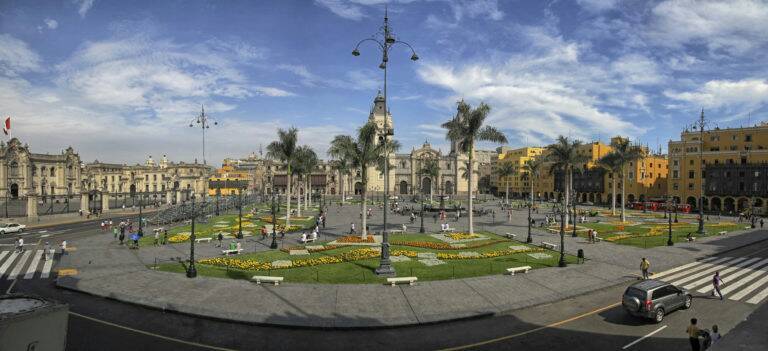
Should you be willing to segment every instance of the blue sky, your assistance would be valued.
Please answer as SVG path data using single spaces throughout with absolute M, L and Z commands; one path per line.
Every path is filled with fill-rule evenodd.
M 412 44 L 422 59 L 413 63 L 406 48 L 395 49 L 390 63 L 389 100 L 398 139 L 407 151 L 427 140 L 444 151 L 447 145 L 439 125 L 454 114 L 456 101 L 486 102 L 493 108 L 489 122 L 505 131 L 512 146 L 545 145 L 561 134 L 592 141 L 620 134 L 654 147 L 674 137 L 696 119 L 702 107 L 713 124 L 721 127 L 754 124 L 765 120 L 768 91 L 766 60 L 768 37 L 768 4 L 763 1 L 733 0 L 728 2 L 585 0 L 563 1 L 320 0 L 248 1 L 103 1 L 95 0 L 5 1 L 0 1 L 0 114 L 13 116 L 13 132 L 37 152 L 57 152 L 71 144 L 86 161 L 140 162 L 148 155 L 190 161 L 201 157 L 201 131 L 187 127 L 202 105 L 220 124 L 209 129 L 207 159 L 216 165 L 226 156 L 243 156 L 272 141 L 277 128 L 293 125 L 300 129 L 300 143 L 312 145 L 323 158 L 329 140 L 336 134 L 351 133 L 366 121 L 372 99 L 383 83 L 376 47 L 362 45 L 360 58 L 349 54 L 356 42 L 373 34 L 380 27 L 386 2 L 396 36 Z

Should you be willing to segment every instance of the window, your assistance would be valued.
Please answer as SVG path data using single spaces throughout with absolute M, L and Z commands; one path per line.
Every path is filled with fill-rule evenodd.
M 695 177 L 695 172 L 693 171 L 689 171 L 689 179 L 694 179 Z
M 758 171 L 754 171 L 754 177 L 758 177 L 760 176 L 760 172 Z
M 53 168 L 50 168 L 50 176 L 53 177 L 55 176 L 55 168 L 51 167 Z
M 732 135 L 732 141 L 736 141 L 737 140 L 737 136 L 736 135 Z
M 745 157 L 741 157 L 741 164 L 747 164 L 747 158 Z
M 679 166 L 679 160 L 673 160 L 673 166 Z
M 754 184 L 753 182 L 753 188 L 752 190 L 756 192 L 759 191 L 759 183 L 755 182 Z
M 746 136 L 745 134 L 745 142 L 751 142 L 752 140 L 752 135 L 747 134 Z
M 689 164 L 692 165 L 694 165 L 694 161 L 692 158 L 690 161 L 689 159 Z
M 694 188 L 694 184 L 692 183 L 688 183 L 688 190 L 693 190 Z
M 678 183 L 673 183 L 673 190 L 679 190 L 679 186 Z
M 656 289 L 652 294 L 652 299 L 654 300 L 658 299 L 678 293 L 677 289 L 670 285 Z
M 628 177 L 629 179 L 633 179 L 634 175 L 634 172 L 630 171 L 629 173 L 628 171 Z
M 744 182 L 739 182 L 739 191 L 743 191 L 745 190 L 745 186 Z

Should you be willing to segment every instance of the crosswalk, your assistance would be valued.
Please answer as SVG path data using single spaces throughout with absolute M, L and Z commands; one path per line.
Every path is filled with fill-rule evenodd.
M 49 278 L 54 261 L 54 252 L 56 251 L 51 248 L 46 256 L 44 250 L 27 250 L 22 253 L 15 251 L 0 251 L 0 279 L 14 280 L 15 279 L 33 279 L 39 273 L 38 278 Z
M 653 279 L 658 279 L 689 290 L 693 295 L 700 294 L 711 294 L 714 289 L 712 282 L 715 272 L 719 272 L 720 276 L 724 283 L 720 289 L 725 298 L 736 301 L 740 301 L 752 304 L 757 304 L 768 298 L 768 258 L 754 257 L 711 257 L 673 268 L 653 275 Z

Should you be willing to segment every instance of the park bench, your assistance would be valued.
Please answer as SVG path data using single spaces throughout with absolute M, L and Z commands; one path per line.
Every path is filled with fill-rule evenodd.
M 745 226 L 746 231 L 747 230 L 752 229 L 752 227 L 750 226 Z
M 207 242 L 211 242 L 212 238 L 210 237 L 206 237 L 204 238 L 199 238 L 195 239 L 195 242 L 198 243 Z
M 505 236 L 509 239 L 514 239 L 516 238 L 516 234 L 510 233 L 506 233 Z
M 521 272 L 523 273 L 527 273 L 531 268 L 530 266 L 519 266 L 521 267 L 517 267 L 507 268 L 506 270 L 510 275 L 514 275 Z
M 596 235 L 594 237 L 595 242 L 600 242 L 604 239 Z
M 718 232 L 718 235 L 725 235 L 728 233 L 725 231 L 722 231 Z
M 417 282 L 418 278 L 416 277 L 396 277 L 392 278 L 387 278 L 387 283 L 391 284 L 391 286 L 394 286 L 399 283 L 408 283 L 409 285 L 413 285 L 416 280 Z
M 315 238 L 307 237 L 303 242 L 300 238 L 299 241 L 299 242 L 306 243 L 314 242 L 317 239 Z
M 455 228 L 452 228 L 448 226 L 449 227 L 444 227 L 446 228 L 441 229 L 441 232 L 454 232 L 455 230 Z
M 242 253 L 243 249 L 228 249 L 226 250 L 222 250 L 222 253 L 223 255 L 238 254 Z
M 275 285 L 277 285 L 284 280 L 284 277 L 268 276 L 260 276 L 256 275 L 250 279 L 260 285 L 263 282 L 268 283 L 272 283 Z
M 558 245 L 546 242 L 542 242 L 541 241 L 540 246 L 551 250 L 555 250 L 556 249 Z
M 393 229 L 389 231 L 389 232 L 393 234 L 396 233 L 403 233 L 405 232 L 401 229 Z

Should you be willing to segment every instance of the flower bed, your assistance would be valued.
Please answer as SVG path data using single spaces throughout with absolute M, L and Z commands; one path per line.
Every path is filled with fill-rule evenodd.
M 345 236 L 336 240 L 336 242 L 341 243 L 374 243 L 374 238 L 372 235 L 368 235 L 367 238 L 363 239 L 361 237 L 357 236 Z
M 197 261 L 200 264 L 205 264 L 215 266 L 222 266 L 229 267 L 246 270 L 268 270 L 272 269 L 271 263 L 265 262 L 260 262 L 255 260 L 249 259 L 246 260 L 234 258 L 208 258 Z
M 311 253 L 320 252 L 336 249 L 340 247 L 341 246 L 330 245 L 326 245 L 328 246 L 323 246 L 323 248 L 311 248 L 300 246 L 295 246 L 281 249 L 280 251 L 282 251 L 286 253 L 288 253 L 292 250 L 306 250 Z
M 496 244 L 504 240 L 491 240 L 489 241 L 485 241 L 478 244 L 467 244 L 462 247 L 454 247 L 449 244 L 440 242 L 427 242 L 417 241 L 395 242 L 391 242 L 391 245 L 395 245 L 417 247 L 433 249 L 440 250 L 464 250 L 474 248 L 482 247 L 490 245 Z
M 315 266 L 319 265 L 341 263 L 373 258 L 379 257 L 380 253 L 378 250 L 366 248 L 349 251 L 336 255 L 312 258 L 293 260 L 290 268 Z M 248 270 L 269 270 L 274 269 L 289 268 L 288 266 L 284 267 L 273 267 L 269 262 L 262 262 L 252 259 L 222 258 L 210 258 L 198 261 L 198 263 L 216 266 L 222 266 Z
M 456 260 L 461 259 L 476 259 L 493 258 L 502 256 L 506 256 L 519 253 L 534 252 L 541 252 L 545 250 L 541 248 L 532 248 L 514 250 L 512 249 L 498 250 L 481 253 L 477 256 L 461 256 L 460 254 L 450 253 L 437 253 L 437 258 L 440 259 Z
M 182 233 L 178 234 L 175 234 L 168 238 L 168 241 L 172 243 L 180 243 L 189 240 L 190 236 L 190 234 L 187 234 Z
M 475 234 L 463 233 L 450 233 L 452 234 L 447 234 L 446 237 L 448 237 L 452 239 L 457 241 L 461 240 L 474 239 L 482 237 L 480 236 Z

